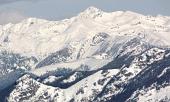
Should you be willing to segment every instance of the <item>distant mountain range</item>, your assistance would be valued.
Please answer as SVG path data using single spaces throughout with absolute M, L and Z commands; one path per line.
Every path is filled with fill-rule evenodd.
M 94 7 L 89 7 L 83 12 L 72 18 L 59 21 L 49 21 L 41 19 L 33 18 L 26 19 L 16 24 L 12 24 L 0 25 L 0 102 L 170 102 L 170 17 L 164 16 L 146 16 L 129 11 L 117 11 L 108 13 Z

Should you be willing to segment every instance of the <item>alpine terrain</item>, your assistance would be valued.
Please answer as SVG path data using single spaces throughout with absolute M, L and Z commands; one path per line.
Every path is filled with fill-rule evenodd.
M 65 19 L 60 21 L 50 21 L 34 18 L 28 18 L 16 24 L 10 24 L 0 25 L 0 102 L 170 102 L 170 17 L 158 15 L 159 16 L 146 16 L 129 11 L 105 12 L 94 7 L 90 7 L 76 16 L 69 19 Z

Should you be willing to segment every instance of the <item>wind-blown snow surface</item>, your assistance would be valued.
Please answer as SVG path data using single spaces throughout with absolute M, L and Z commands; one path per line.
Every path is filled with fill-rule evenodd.
M 169 87 L 170 75 L 170 17 L 162 16 L 153 17 L 151 16 L 146 16 L 128 11 L 120 11 L 108 13 L 94 7 L 90 7 L 78 15 L 74 17 L 60 21 L 50 21 L 34 18 L 27 19 L 17 24 L 0 25 L 0 87 L 0 101 L 19 102 L 43 102 L 41 101 L 50 102 L 102 102 L 106 101 L 117 102 L 129 102 L 133 101 L 141 102 L 170 101 L 170 95 Z

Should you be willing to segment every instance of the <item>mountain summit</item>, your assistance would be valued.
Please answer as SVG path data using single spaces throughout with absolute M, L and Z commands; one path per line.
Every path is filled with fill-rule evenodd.
M 92 6 L 92 7 L 87 8 L 85 11 L 80 14 L 81 16 L 93 18 L 100 16 L 102 16 L 103 13 L 105 13 L 101 10 Z
M 88 8 L 83 12 L 85 12 L 90 14 L 95 13 L 102 12 L 102 10 L 97 8 L 93 6 L 92 6 Z
M 65 19 L 60 21 L 50 21 L 41 19 L 33 18 L 26 19 L 16 24 L 0 25 L 0 101 L 3 102 L 80 102 L 147 102 L 166 102 L 170 101 L 170 81 L 169 83 L 170 75 L 170 17 L 164 16 L 146 16 L 129 11 L 105 12 L 94 7 L 90 7 L 76 16 L 69 19 Z

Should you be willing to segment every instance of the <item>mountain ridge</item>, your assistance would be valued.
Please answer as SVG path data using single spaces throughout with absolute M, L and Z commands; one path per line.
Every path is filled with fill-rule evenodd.
M 151 102 L 159 101 L 170 100 L 169 92 L 164 92 L 165 87 L 169 90 L 169 80 L 168 72 L 169 74 L 170 36 L 170 17 L 162 16 L 146 16 L 129 11 L 120 11 L 108 13 L 94 7 L 90 7 L 83 12 L 72 18 L 59 21 L 50 21 L 34 18 L 29 18 L 16 24 L 9 24 L 0 26 L 0 82 L 0 86 L 5 86 L 0 88 L 0 93 L 3 97 L 0 100 L 11 102 L 34 102 L 38 101 L 53 102 L 92 102 L 90 101 L 99 102 L 103 102 L 107 101 L 116 102 L 131 102 L 129 101 L 141 102 L 151 100 Z M 152 97 L 144 99 L 143 92 L 145 92 Z M 159 99 L 154 97 L 156 94 L 158 98 L 160 93 L 166 93 Z M 159 88 L 162 91 L 159 93 Z

